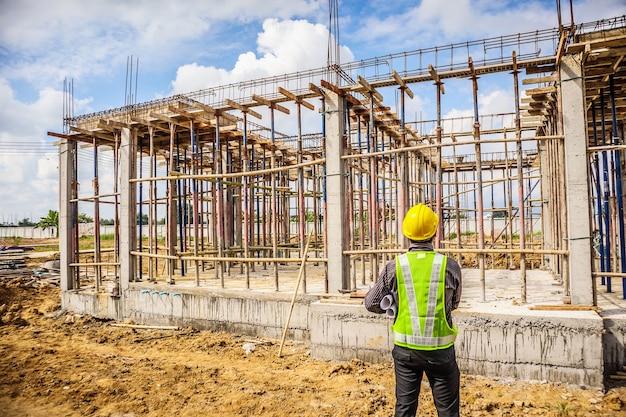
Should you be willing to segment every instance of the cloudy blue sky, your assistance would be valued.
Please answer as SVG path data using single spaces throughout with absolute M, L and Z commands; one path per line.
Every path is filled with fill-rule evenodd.
M 51 209 L 58 210 L 58 161 L 53 138 L 46 135 L 48 131 L 62 132 L 63 80 L 68 79 L 74 82 L 74 114 L 79 115 L 124 105 L 128 57 L 138 60 L 137 102 L 193 91 L 211 86 L 325 66 L 327 60 L 329 8 L 327 0 L 193 0 L 0 0 L 0 222 L 15 222 L 26 217 L 36 221 Z M 557 27 L 556 0 L 501 1 L 485 0 L 339 0 L 339 36 L 343 61 L 351 61 L 411 50 Z M 577 24 L 626 14 L 626 0 L 575 0 L 574 18 Z M 483 104 L 498 113 L 498 97 L 509 93 L 494 84 L 481 92 Z M 455 102 L 449 98 L 443 112 L 448 115 L 471 111 L 471 101 Z M 417 96 L 413 109 L 422 111 L 430 100 Z M 569 24 L 569 1 L 562 0 L 564 22 Z

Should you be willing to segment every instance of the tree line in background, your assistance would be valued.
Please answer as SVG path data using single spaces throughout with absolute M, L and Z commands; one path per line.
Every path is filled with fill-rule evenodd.
M 59 218 L 58 215 L 58 211 L 54 210 L 49 210 L 47 215 L 45 217 L 41 217 L 38 222 L 34 222 L 29 218 L 24 218 L 16 223 L 14 222 L 4 222 L 0 224 L 3 227 L 29 227 L 40 228 L 44 230 L 51 228 L 58 227 Z M 84 213 L 80 213 L 78 217 L 78 223 L 93 223 L 94 221 L 92 217 Z M 146 214 L 141 215 L 137 214 L 137 224 L 148 225 L 148 215 Z M 100 219 L 100 225 L 106 226 L 115 224 L 114 219 Z M 160 224 L 165 224 L 165 218 L 161 218 L 157 223 Z
M 34 222 L 29 218 L 24 218 L 16 223 L 12 222 L 3 222 L 0 226 L 5 227 L 31 227 L 40 228 L 44 230 L 51 228 L 58 227 L 58 212 L 50 209 L 45 217 L 41 217 L 38 222 Z M 506 210 L 494 210 L 493 213 L 486 216 L 488 218 L 508 218 L 508 214 Z M 93 218 L 84 213 L 80 213 L 78 217 L 78 223 L 94 223 Z M 137 214 L 137 225 L 146 225 L 149 223 L 148 214 Z M 314 222 L 314 213 L 310 210 L 306 210 L 305 219 L 308 222 Z M 115 224 L 114 219 L 100 219 L 100 225 L 106 226 Z M 298 215 L 290 216 L 290 222 L 298 222 Z M 156 224 L 165 224 L 165 218 L 161 218 Z M 465 214 L 461 214 L 460 218 L 466 218 Z M 185 224 L 189 219 L 185 216 Z M 364 218 L 366 218 L 367 213 L 364 213 Z

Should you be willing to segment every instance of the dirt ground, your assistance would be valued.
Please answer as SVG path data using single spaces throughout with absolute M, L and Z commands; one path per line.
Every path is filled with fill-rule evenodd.
M 196 330 L 192 328 L 173 330 L 138 328 L 130 324 L 99 320 L 61 310 L 59 289 L 55 285 L 43 284 L 29 276 L 0 278 L 0 416 L 111 416 L 119 417 L 142 416 L 392 416 L 395 399 L 392 364 L 369 364 L 359 360 L 343 363 L 312 359 L 307 345 L 286 343 L 279 358 L 280 341 L 253 339 L 238 335 Z M 626 416 L 626 383 L 604 392 L 540 383 L 501 381 L 462 374 L 461 397 L 462 416 Z M 420 395 L 419 416 L 436 416 L 428 385 L 425 381 Z

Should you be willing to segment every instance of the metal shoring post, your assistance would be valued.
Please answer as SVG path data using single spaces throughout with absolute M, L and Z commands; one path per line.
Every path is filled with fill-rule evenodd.
M 529 168 L 529 172 L 526 181 L 526 187 L 528 191 L 528 194 L 526 198 L 527 205 L 528 221 L 528 234 L 531 248 L 534 248 L 533 229 L 533 210 L 532 193 L 533 189 L 531 176 L 532 176 L 531 168 Z M 534 263 L 531 257 L 530 265 L 530 269 L 534 269 Z M 535 184 L 536 185 L 540 183 L 538 179 Z
M 402 152 L 398 155 L 399 171 L 398 200 L 396 218 L 397 230 L 398 230 L 396 239 L 402 249 L 407 249 L 407 241 L 401 233 L 401 225 L 408 210 L 408 189 L 409 185 L 408 174 L 408 156 L 406 152 Z M 405 93 L 411 98 L 414 97 L 413 93 L 400 77 L 394 71 L 393 75 L 400 84 L 400 124 L 401 138 L 400 147 L 404 149 L 407 145 L 406 121 L 405 110 L 406 112 Z
M 364 251 L 365 247 L 365 237 L 364 208 L 363 172 L 363 158 L 358 158 L 358 164 L 359 170 L 358 174 L 359 184 L 359 206 L 358 210 L 359 216 L 359 248 Z M 361 116 L 357 113 L 357 136 L 359 152 L 362 153 Z M 365 255 L 360 255 L 361 264 L 362 284 L 366 285 L 366 270 Z
M 154 226 L 153 224 L 154 231 L 153 235 L 154 243 L 154 253 L 158 255 L 158 242 L 159 238 L 158 229 L 158 200 L 158 183 L 155 181 L 151 181 L 151 184 L 153 184 L 153 209 L 154 213 L 153 220 Z M 157 151 L 153 150 L 152 160 L 153 166 L 152 176 L 157 178 L 157 162 L 156 164 L 157 157 L 156 152 Z M 151 281 L 156 281 L 159 274 L 159 258 L 154 258 L 154 277 Z M 165 188 L 167 191 L 167 182 L 165 182 Z
M 94 202 L 94 260 L 95 284 L 96 292 L 99 292 L 101 281 L 101 266 L 99 264 L 101 260 L 100 247 L 101 243 L 99 221 L 99 190 L 98 167 L 98 145 L 96 141 L 96 136 L 93 137 L 94 157 L 94 178 L 92 184 L 93 184 Z
M 328 260 L 328 239 L 327 216 L 328 211 L 327 208 L 327 189 L 326 166 L 326 162 L 322 166 L 321 180 L 322 182 L 322 208 L 321 206 L 322 213 L 323 225 L 319 225 L 323 228 L 323 237 L 324 257 Z M 324 96 L 322 96 L 322 158 L 326 158 L 326 109 Z M 329 290 L 328 273 L 328 262 L 325 263 L 324 273 L 325 293 L 327 294 Z
M 223 191 L 223 204 L 222 213 L 224 224 L 223 232 L 224 240 L 224 250 L 226 254 L 232 255 L 231 246 L 232 248 L 233 216 L 232 203 L 233 199 L 232 192 L 232 185 L 230 185 L 228 180 L 225 181 Z M 223 148 L 223 157 L 222 161 L 223 173 L 228 174 L 232 172 L 232 151 L 231 151 L 228 137 L 225 137 Z M 226 277 L 231 277 L 231 261 L 224 261 L 223 264 L 224 265 L 223 269 Z
M 203 202 L 205 198 L 205 181 L 198 181 L 199 195 L 199 213 L 198 217 L 200 233 L 199 241 L 200 245 L 200 251 L 205 254 L 205 216 L 206 218 L 205 206 Z M 204 148 L 200 145 L 198 140 L 198 160 L 199 172 L 202 173 L 204 164 Z M 205 261 L 203 260 L 200 265 L 202 272 L 206 271 L 205 270 Z
M 143 180 L 139 184 L 139 219 L 138 223 L 139 229 L 139 242 L 138 246 L 141 253 L 143 249 Z M 143 177 L 143 140 L 138 137 L 139 145 L 139 178 L 142 179 Z M 141 281 L 143 277 L 143 255 L 138 257 L 139 272 L 138 276 Z M 134 281 L 134 277 L 130 277 L 130 281 Z
M 507 238 L 507 249 L 513 249 L 513 244 L 512 240 L 513 232 L 513 224 L 512 220 L 513 216 L 512 205 L 513 207 L 512 198 L 511 168 L 509 164 L 509 157 L 507 135 L 506 127 L 503 132 L 505 141 L 504 143 L 505 155 L 505 181 L 503 182 L 504 186 L 504 194 L 507 199 L 507 226 L 509 230 Z M 507 256 L 509 264 L 508 267 L 510 270 L 514 269 L 513 254 L 509 253 Z
M 214 249 L 217 249 L 218 244 L 217 225 L 218 220 L 217 217 L 217 180 L 210 183 L 211 200 L 210 221 L 211 238 L 212 244 Z M 212 173 L 216 173 L 216 158 L 217 150 L 216 145 L 214 140 L 212 144 L 212 161 L 213 165 L 212 169 Z M 220 279 L 219 271 L 218 266 L 218 261 L 213 261 L 214 270 L 215 276 L 214 274 L 215 279 Z
M 170 252 L 170 229 L 172 228 L 169 217 L 171 212 L 169 197 L 171 193 L 171 189 L 170 180 L 168 180 L 165 187 L 166 199 L 166 216 L 165 239 L 166 252 L 169 256 Z M 169 282 L 172 278 L 169 272 L 172 259 L 165 258 L 165 268 L 169 278 L 166 278 L 166 282 Z M 166 172 L 168 176 L 171 172 L 170 167 L 170 161 L 168 157 L 165 160 Z
M 243 208 L 244 238 L 243 240 L 244 256 L 248 261 L 249 257 L 250 224 L 249 181 L 249 176 L 245 174 L 249 173 L 249 160 L 247 147 L 248 143 L 247 118 L 247 112 L 243 111 L 243 131 L 242 168 L 244 175 L 242 179 L 243 181 L 243 187 L 242 192 L 243 196 L 242 203 Z M 245 261 L 244 264 L 244 269 L 246 285 L 246 289 L 250 289 L 250 262 Z
M 354 160 L 346 161 L 345 168 L 347 172 L 346 185 L 347 190 L 346 194 L 350 197 L 345 205 L 346 217 L 348 220 L 345 225 L 348 244 L 350 249 L 354 249 L 354 241 L 353 233 L 356 219 L 354 206 L 355 202 L 354 175 L 355 175 Z M 345 108 L 345 118 L 344 125 L 346 130 L 345 134 L 346 140 L 344 147 L 349 154 L 353 154 L 352 139 L 352 133 L 350 125 L 350 103 L 347 101 Z M 356 269 L 356 258 L 350 254 L 350 273 L 352 289 L 356 290 L 357 286 Z
M 198 173 L 197 165 L 198 147 L 195 135 L 195 128 L 193 119 L 190 119 L 190 130 L 191 152 L 191 172 L 194 177 L 191 179 L 192 191 L 193 215 L 193 230 L 194 248 L 193 246 L 194 256 L 195 282 L 196 287 L 200 285 L 200 273 L 198 257 L 198 251 L 199 247 L 198 242 L 198 221 L 199 215 L 197 182 L 199 181 L 195 177 Z
M 273 269 L 275 286 L 275 290 L 279 291 L 278 268 L 279 263 L 278 260 L 278 222 L 279 218 L 278 213 L 276 180 L 276 172 L 271 171 L 269 176 L 271 184 L 271 231 L 273 258 Z M 289 110 L 275 103 L 260 96 L 253 94 L 252 99 L 268 107 L 270 111 L 271 123 L 271 130 L 270 161 L 272 169 L 276 168 L 275 124 L 274 110 L 278 110 L 289 115 Z
M 300 243 L 300 257 L 304 256 L 304 252 L 306 243 L 305 233 L 306 235 L 306 217 L 304 193 L 304 167 L 298 167 L 298 211 Z M 295 102 L 297 110 L 297 161 L 300 165 L 303 161 L 303 154 L 301 109 L 302 105 L 311 110 L 315 110 L 315 106 L 305 101 L 300 97 L 299 97 L 280 87 L 278 89 L 280 93 L 291 99 Z M 302 274 L 303 290 L 306 294 L 306 268 L 304 268 Z M 286 216 L 287 225 L 286 226 L 287 232 L 289 229 L 288 215 Z
M 376 174 L 377 170 L 375 158 L 370 156 L 368 161 L 369 163 L 369 179 L 368 208 L 368 221 L 370 232 L 370 248 L 374 251 L 378 250 L 378 230 L 377 181 Z M 376 152 L 376 131 L 374 117 L 374 102 L 373 93 L 370 91 L 369 96 L 371 105 L 370 110 L 369 136 L 368 147 L 368 153 L 372 152 Z M 370 280 L 377 280 L 378 276 L 378 254 L 374 252 L 371 255 L 371 272 L 372 276 Z
M 186 192 L 184 184 L 185 180 L 177 179 L 177 209 L 178 231 L 179 237 L 178 241 L 179 245 L 179 249 L 181 253 L 185 251 L 186 239 L 185 231 L 186 227 L 186 220 L 183 214 L 183 209 L 186 213 Z M 176 136 L 176 171 L 180 172 L 181 168 L 180 157 L 180 138 L 178 134 Z M 185 261 L 181 259 L 180 261 L 181 277 L 185 277 Z M 183 162 L 182 171 L 184 174 L 186 170 L 186 166 Z M 183 161 L 185 161 L 185 156 L 183 156 Z
M 115 268 L 117 277 L 119 278 L 120 247 L 119 214 L 119 196 L 118 192 L 119 188 L 119 170 L 118 166 L 119 158 L 119 131 L 114 132 L 114 188 L 114 224 L 115 246 L 114 250 L 115 255 L 114 257 L 116 264 Z M 76 259 L 78 262 L 78 229 L 76 226 L 76 251 L 77 256 Z M 76 202 L 75 208 L 77 217 L 78 204 Z M 76 190 L 75 199 L 78 195 Z M 80 268 L 76 268 L 77 273 Z
M 224 256 L 224 217 L 223 198 L 221 180 L 219 176 L 216 180 L 216 206 L 217 211 L 216 216 L 217 245 L 218 253 L 218 257 L 221 258 Z M 216 112 L 215 115 L 216 119 L 215 134 L 215 154 L 214 158 L 215 162 L 215 168 L 216 174 L 221 175 L 222 173 L 222 168 L 220 126 L 220 112 Z M 221 288 L 225 288 L 223 265 L 222 261 L 218 261 L 216 265 L 216 272 L 220 282 Z
M 471 56 L 468 61 L 472 75 L 471 77 L 473 89 L 474 115 L 473 136 L 475 147 L 476 161 L 477 189 L 477 199 L 476 203 L 477 207 L 478 243 L 478 248 L 480 251 L 478 258 L 481 289 L 481 301 L 486 302 L 485 285 L 485 255 L 482 251 L 484 249 L 484 245 L 483 196 L 482 165 L 481 149 L 480 124 L 478 114 L 478 100 L 477 93 L 478 89 L 477 78 Z
M 457 247 L 458 249 L 462 248 L 461 231 L 460 203 L 459 198 L 459 181 L 457 161 L 456 150 L 456 139 L 455 135 L 451 133 L 451 139 L 453 143 L 452 147 L 453 157 L 454 182 L 455 198 L 455 215 L 456 219 L 455 223 L 456 227 L 456 235 Z M 457 260 L 461 265 L 461 260 L 462 256 L 459 254 Z
M 173 283 L 174 279 L 173 276 L 176 262 L 174 258 L 176 247 L 176 208 L 174 196 L 176 188 L 176 181 L 171 175 L 169 171 L 173 171 L 175 166 L 174 163 L 175 159 L 174 155 L 175 149 L 174 145 L 175 137 L 176 125 L 172 123 L 169 123 L 170 133 L 170 153 L 168 174 L 171 178 L 169 181 L 168 196 L 168 207 L 167 246 L 168 254 L 170 257 L 167 262 L 168 268 L 168 274 L 167 283 Z
M 387 169 L 384 155 L 380 157 L 378 163 L 380 164 L 378 172 L 382 172 L 376 181 L 379 183 L 380 197 L 380 209 L 381 220 L 379 224 L 381 224 L 381 234 L 380 238 L 383 248 L 386 247 L 387 239 L 387 223 L 386 212 L 387 208 L 386 195 Z M 380 132 L 380 149 L 377 147 L 374 151 L 385 151 L 385 131 L 381 127 Z M 386 264 L 387 260 L 386 253 L 382 253 L 381 256 L 382 265 Z
M 568 236 L 568 225 L 566 197 L 566 187 L 561 183 L 556 183 L 557 179 L 565 180 L 565 146 L 563 140 L 553 142 L 554 164 L 556 175 L 553 175 L 553 187 L 557 190 L 554 194 L 558 197 L 555 214 L 555 220 L 558 221 L 558 228 L 554 227 L 558 232 L 558 236 L 555 240 L 561 247 L 564 243 L 562 237 Z M 569 266 L 570 262 L 568 256 L 563 256 L 559 259 L 560 263 L 559 268 L 563 278 L 562 280 L 564 287 L 564 293 L 565 297 L 570 297 L 570 291 Z M 562 118 L 558 118 L 559 132 L 564 132 Z M 559 93 L 557 100 L 561 100 Z
M 521 125 L 519 103 L 519 92 L 518 73 L 516 57 L 516 53 L 514 50 L 512 54 L 513 62 L 513 73 L 515 100 L 515 122 L 517 146 L 518 202 L 519 207 L 518 212 L 520 218 L 519 222 L 520 248 L 522 251 L 526 249 L 525 232 L 524 192 L 523 159 L 522 150 Z M 520 273 L 521 295 L 521 303 L 526 303 L 527 299 L 526 264 L 526 258 L 525 253 L 520 252 Z
M 249 222 L 250 240 L 253 244 L 253 248 L 255 246 L 259 246 L 260 242 L 259 240 L 260 232 L 258 223 L 260 215 L 259 198 L 254 193 L 254 186 L 249 191 L 249 212 L 253 215 Z M 256 164 L 255 158 L 254 143 L 250 144 L 249 165 L 250 171 L 255 170 Z M 256 272 L 256 263 L 251 261 L 251 272 Z M 258 183 L 259 179 L 258 175 L 254 175 L 252 180 L 253 184 Z M 258 247 L 255 251 L 254 252 L 257 258 L 259 257 Z M 255 224 L 257 229 L 256 238 L 255 237 Z M 257 240 L 255 245 L 255 239 Z
M 263 258 L 267 258 L 267 253 L 266 249 L 267 245 L 267 241 L 268 223 L 272 223 L 266 221 L 267 217 L 267 194 L 265 191 L 267 187 L 267 178 L 270 177 L 266 174 L 262 176 L 264 185 L 262 189 L 263 191 L 261 197 L 261 205 L 262 215 L 260 216 L 259 227 L 262 225 L 262 248 Z M 265 156 L 266 153 L 264 145 L 261 145 L 261 150 L 263 154 L 262 165 L 262 170 L 265 171 L 267 164 L 267 159 Z M 262 263 L 263 269 L 266 270 L 267 268 L 267 262 L 264 260 Z
M 318 196 L 318 183 L 317 166 L 313 164 L 311 174 L 312 178 L 313 198 L 313 226 L 314 230 L 313 237 L 315 244 L 315 258 L 319 257 L 318 256 L 318 243 L 319 225 L 318 227 L 319 220 L 319 216 L 318 209 L 319 211 Z M 313 265 L 318 266 L 318 262 Z
M 152 253 L 152 246 L 154 240 L 155 248 L 154 253 L 157 253 L 156 237 L 156 233 L 153 233 L 153 228 L 156 223 L 156 212 L 155 208 L 156 204 L 155 187 L 156 186 L 155 181 L 151 180 L 149 183 L 149 190 L 148 209 L 149 213 L 148 220 L 149 225 L 148 230 L 148 253 Z M 154 172 L 155 163 L 154 162 L 154 127 L 150 126 L 148 127 L 149 141 L 149 165 L 150 177 L 155 177 Z M 155 276 L 153 268 L 153 264 L 152 257 L 148 257 L 148 280 L 150 281 L 154 280 Z
M 625 243 L 626 239 L 624 213 L 622 180 L 621 163 L 621 157 L 622 151 L 619 149 L 614 149 L 615 181 L 615 189 L 617 208 L 617 220 L 620 238 L 616 239 L 616 242 L 619 242 L 621 272 L 626 273 L 626 247 Z M 614 84 L 614 74 L 609 75 L 610 87 L 610 94 L 612 114 L 612 140 L 611 145 L 619 145 L 618 124 L 616 113 L 615 91 Z M 626 299 L 626 277 L 622 277 L 623 299 Z
M 437 95 L 436 98 L 437 116 L 436 139 L 436 160 L 437 158 L 435 177 L 435 196 L 436 212 L 440 219 L 435 237 L 435 248 L 440 248 L 443 230 L 442 195 L 442 135 L 443 129 L 441 125 L 441 95 L 446 93 L 443 84 L 433 66 L 429 64 L 429 70 L 435 82 Z
M 490 187 L 489 185 L 490 192 L 491 202 L 490 200 L 491 205 L 490 226 L 490 235 L 491 243 L 492 247 L 495 246 L 495 236 L 494 213 L 495 209 L 494 204 L 494 167 L 491 163 L 490 170 Z M 495 254 L 491 253 L 491 269 L 495 269 Z
M 255 234 L 254 232 L 256 224 L 256 249 L 253 251 L 258 259 L 259 255 L 258 246 L 260 246 L 260 207 L 259 196 L 255 194 L 254 187 L 249 191 L 250 195 L 250 213 L 252 213 L 252 218 L 250 222 L 250 236 L 251 242 L 255 243 Z M 257 163 L 255 160 L 255 144 L 252 142 L 250 152 L 250 170 L 256 170 Z M 251 271 L 256 272 L 256 262 L 251 262 Z M 252 183 L 258 183 L 260 179 L 259 175 L 255 175 Z
M 272 256 L 274 259 L 273 266 L 273 270 L 275 289 L 277 291 L 279 290 L 278 267 L 278 263 L 276 259 L 278 256 L 278 221 L 277 204 L 276 175 L 275 171 L 270 173 L 271 189 L 271 227 L 272 249 Z M 272 143 L 270 158 L 270 168 L 272 169 L 276 168 L 275 134 L 275 122 L 274 107 L 269 105 L 270 110 L 271 126 L 271 145 Z
M 603 203 L 605 234 L 605 242 L 604 271 L 609 272 L 611 271 L 611 249 L 610 245 L 611 241 L 610 236 L 610 216 L 609 203 L 610 181 L 609 172 L 608 151 L 604 150 L 602 151 L 603 171 Z M 606 146 L 606 135 L 605 112 L 604 90 L 600 88 L 601 110 L 601 124 L 602 146 Z M 612 280 L 610 276 L 606 276 L 606 289 L 607 293 L 612 293 Z

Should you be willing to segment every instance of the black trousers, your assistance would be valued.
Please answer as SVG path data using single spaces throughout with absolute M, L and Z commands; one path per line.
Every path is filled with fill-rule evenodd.
M 435 405 L 439 417 L 459 417 L 460 373 L 456 360 L 454 346 L 445 349 L 430 351 L 414 350 L 395 345 L 392 352 L 394 360 L 396 383 L 396 398 L 395 417 L 415 417 L 417 409 L 422 377 L 425 372 L 431 387 Z

